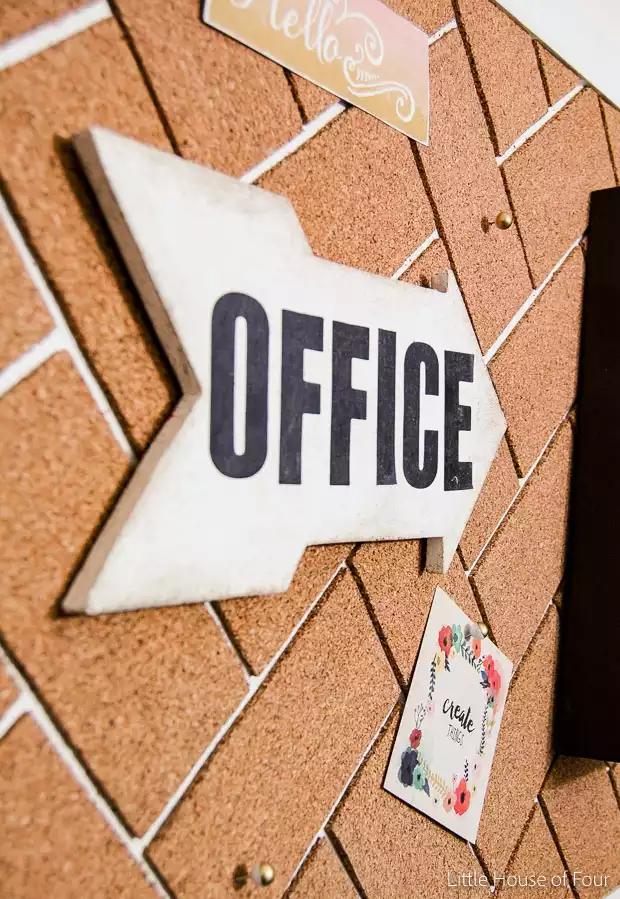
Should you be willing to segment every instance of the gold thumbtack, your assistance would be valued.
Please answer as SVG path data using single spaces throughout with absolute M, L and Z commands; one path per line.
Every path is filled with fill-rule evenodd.
M 513 222 L 513 217 L 510 212 L 502 211 L 497 216 L 495 222 L 499 230 L 507 230 L 512 226 Z
M 484 622 L 480 622 L 479 621 L 478 626 L 483 637 L 486 638 L 488 635 L 489 631 L 487 626 Z
M 275 871 L 272 865 L 266 862 L 261 862 L 261 863 L 254 865 L 252 869 L 252 877 L 255 882 L 256 883 L 261 886 L 267 886 L 271 884 L 275 877 Z

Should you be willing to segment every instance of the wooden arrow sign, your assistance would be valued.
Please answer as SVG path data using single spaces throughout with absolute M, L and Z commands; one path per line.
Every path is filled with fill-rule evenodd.
M 428 537 L 427 568 L 446 571 L 506 427 L 505 422 L 455 279 L 445 274 L 439 289 L 424 289 L 315 258 L 288 200 L 97 127 L 75 138 L 78 153 L 181 386 L 183 398 L 140 463 L 64 599 L 65 610 L 98 613 L 285 591 L 306 546 L 314 544 Z

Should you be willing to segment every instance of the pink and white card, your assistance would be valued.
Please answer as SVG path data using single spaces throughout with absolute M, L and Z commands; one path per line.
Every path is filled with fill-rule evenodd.
M 512 663 L 488 638 L 484 638 L 477 624 L 469 619 L 446 593 L 437 587 L 384 782 L 385 789 L 470 842 L 475 842 L 487 788 L 508 688 L 513 668 Z

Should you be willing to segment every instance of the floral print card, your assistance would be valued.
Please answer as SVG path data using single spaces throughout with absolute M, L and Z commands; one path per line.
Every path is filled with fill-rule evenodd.
M 475 843 L 513 665 L 439 586 L 435 593 L 411 684 L 384 781 L 385 789 L 470 842 Z

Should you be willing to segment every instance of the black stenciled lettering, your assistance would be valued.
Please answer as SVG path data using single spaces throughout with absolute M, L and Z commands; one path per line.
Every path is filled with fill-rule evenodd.
M 262 306 L 256 299 L 242 293 L 231 293 L 221 296 L 213 308 L 211 336 L 211 398 L 210 451 L 213 462 L 221 473 L 231 478 L 247 478 L 258 472 L 264 464 L 267 452 L 268 368 L 269 328 L 267 316 Z M 243 454 L 236 454 L 234 448 L 234 395 L 235 329 L 237 318 L 244 318 L 247 324 L 247 369 L 246 392 L 245 447 Z
M 388 485 L 396 483 L 395 451 L 395 394 L 396 372 L 396 332 L 379 329 L 378 336 L 378 381 L 377 404 L 377 485 Z
M 421 366 L 424 365 L 425 375 L 425 394 L 437 396 L 439 392 L 439 365 L 437 355 L 431 346 L 425 343 L 413 342 L 407 349 L 404 364 L 404 407 L 403 450 L 403 468 L 406 480 L 414 488 L 422 489 L 431 485 L 436 477 L 438 464 L 438 432 L 433 430 L 424 430 L 424 450 L 422 466 L 420 464 L 420 411 L 421 389 Z
M 459 404 L 459 382 L 473 382 L 474 356 L 466 353 L 445 351 L 445 394 L 444 427 L 445 431 L 444 444 L 444 490 L 448 491 L 472 489 L 472 463 L 468 461 L 463 462 L 459 460 L 459 431 L 471 431 L 471 407 Z
M 369 328 L 335 321 L 333 325 L 331 446 L 330 465 L 330 485 L 348 485 L 350 481 L 350 444 L 352 419 L 367 419 L 367 401 L 366 392 L 351 387 L 352 358 L 369 359 Z
M 323 318 L 285 310 L 282 314 L 282 365 L 279 480 L 284 484 L 301 484 L 301 458 L 303 413 L 320 414 L 320 388 L 319 384 L 303 381 L 303 361 L 305 349 L 323 351 Z

